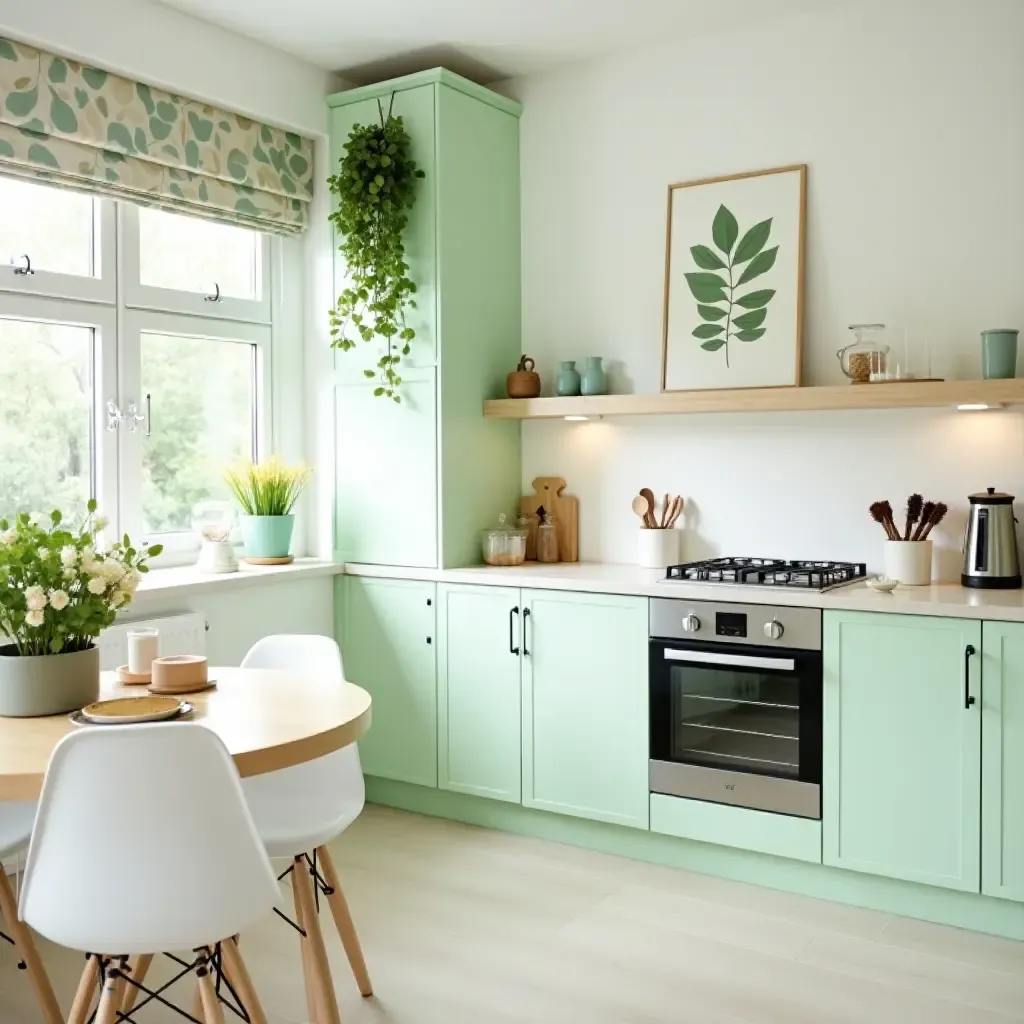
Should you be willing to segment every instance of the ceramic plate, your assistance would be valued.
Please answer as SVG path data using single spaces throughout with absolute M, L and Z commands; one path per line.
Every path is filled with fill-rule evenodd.
M 95 723 L 110 723 L 115 722 L 123 724 L 162 721 L 179 713 L 181 704 L 177 698 L 161 696 L 144 696 L 112 699 L 91 704 L 82 709 L 82 715 L 85 720 Z
M 85 718 L 82 711 L 78 711 L 69 715 L 70 722 L 76 726 L 84 726 L 95 725 L 106 726 L 124 724 L 129 721 L 123 718 L 116 718 L 99 721 L 92 721 Z M 195 709 L 191 703 L 182 701 L 176 713 L 168 718 L 164 718 L 157 721 L 177 721 L 191 716 Z

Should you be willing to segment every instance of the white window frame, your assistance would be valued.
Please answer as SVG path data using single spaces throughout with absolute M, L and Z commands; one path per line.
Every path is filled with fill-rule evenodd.
M 0 267 L 0 290 L 29 295 L 36 295 L 75 301 L 114 304 L 116 297 L 115 263 L 116 253 L 115 205 L 112 201 L 93 198 L 93 246 L 92 261 L 93 277 L 58 273 L 33 265 L 31 274 L 15 273 L 25 265 L 22 260 Z M 28 255 L 30 262 L 32 255 L 30 251 Z
M 221 295 L 215 302 L 200 293 L 145 285 L 141 283 L 139 208 L 123 202 L 119 211 L 119 224 L 120 279 L 125 307 L 186 314 L 199 317 L 267 324 L 271 324 L 271 245 L 267 234 L 259 235 L 259 264 L 257 268 L 259 297 L 255 300 Z
M 89 304 L 16 293 L 0 291 L 0 318 L 25 321 L 58 323 L 93 329 L 92 372 L 94 399 L 90 441 L 91 483 L 92 495 L 105 515 L 114 522 L 118 503 L 118 433 L 107 428 L 106 396 L 116 394 L 117 368 L 117 324 L 114 306 Z M 29 511 L 50 512 L 49 508 Z
M 127 309 L 123 313 L 121 335 L 124 343 L 118 371 L 118 392 L 124 399 L 123 410 L 132 400 L 143 415 L 159 416 L 159 409 L 149 410 L 141 379 L 141 335 L 148 332 L 250 344 L 255 347 L 253 419 L 254 456 L 257 460 L 270 450 L 270 370 L 272 363 L 272 331 L 269 325 L 208 319 L 182 314 L 133 309 Z M 199 548 L 198 538 L 191 532 L 161 533 L 145 533 L 141 498 L 143 450 L 149 424 L 147 419 L 133 431 L 122 429 L 120 441 L 120 531 L 164 545 L 163 564 L 186 561 L 185 555 L 193 555 Z
M 113 402 L 124 415 L 133 400 L 139 413 L 146 415 L 145 395 L 141 391 L 141 334 L 147 331 L 253 344 L 255 349 L 254 415 L 255 458 L 264 458 L 273 448 L 273 317 L 281 315 L 281 284 L 276 277 L 289 272 L 282 266 L 280 239 L 260 234 L 259 300 L 223 297 L 217 302 L 207 302 L 201 294 L 143 286 L 140 281 L 138 208 L 129 203 L 95 197 L 93 277 L 62 274 L 35 268 L 33 275 L 14 275 L 15 266 L 0 266 L 0 318 L 61 323 L 91 328 L 94 332 L 93 363 L 94 403 L 90 453 L 93 496 L 110 523 L 109 536 L 118 537 L 127 531 L 133 538 L 165 543 L 165 552 L 153 565 L 183 564 L 192 560 L 200 544 L 192 532 L 144 535 L 141 495 L 143 445 L 148 423 L 140 421 L 133 432 L 124 420 L 116 428 L 109 424 L 108 403 Z

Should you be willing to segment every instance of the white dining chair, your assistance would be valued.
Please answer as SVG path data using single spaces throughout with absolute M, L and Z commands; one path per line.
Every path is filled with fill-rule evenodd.
M 309 1016 L 326 1024 L 338 1024 L 338 1010 L 318 916 L 320 894 L 326 897 L 360 992 L 365 997 L 372 996 L 372 986 L 354 924 L 327 845 L 359 817 L 365 802 L 365 786 L 355 743 L 307 763 L 243 780 L 243 788 L 259 833 L 271 858 L 291 858 L 290 873 L 294 892 L 297 921 L 300 929 Z M 252 647 L 241 664 L 243 668 L 275 669 L 313 675 L 344 685 L 342 655 L 334 639 L 317 635 L 277 635 L 264 638 Z
M 97 987 L 102 987 L 95 1024 L 114 1024 L 128 985 L 138 994 L 142 972 L 127 967 L 128 955 L 147 963 L 157 954 L 192 949 L 194 958 L 179 963 L 196 976 L 206 1024 L 222 1024 L 223 1014 L 213 976 L 226 979 L 254 1024 L 265 1024 L 266 1019 L 233 937 L 266 916 L 272 909 L 280 890 L 244 799 L 237 770 L 221 739 L 211 731 L 193 723 L 99 726 L 70 733 L 56 746 L 47 772 L 30 847 L 20 903 L 20 917 L 50 941 L 86 953 L 86 966 L 67 1024 L 83 1024 L 88 1018 Z M 147 997 L 168 1003 L 161 990 L 140 989 Z
M 63 1024 L 64 1019 L 29 929 L 19 918 L 16 898 L 2 863 L 0 863 L 0 937 L 12 943 L 19 958 L 19 966 L 24 968 L 38 1000 L 44 1021 L 48 1024 Z M 36 802 L 0 803 L 0 861 L 20 854 L 28 847 L 36 813 Z M 10 934 L 3 931 L 5 926 Z

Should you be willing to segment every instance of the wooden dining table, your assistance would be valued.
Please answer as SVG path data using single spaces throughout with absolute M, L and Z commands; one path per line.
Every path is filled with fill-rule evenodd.
M 223 740 L 242 777 L 258 775 L 307 762 L 356 742 L 370 726 L 371 698 L 367 692 L 356 685 L 309 674 L 275 670 L 212 667 L 208 672 L 214 688 L 180 697 L 196 707 L 190 719 L 211 729 Z M 0 718 L 0 801 L 23 801 L 38 798 L 53 749 L 63 737 L 76 728 L 65 714 L 41 718 Z M 148 694 L 146 686 L 119 684 L 113 673 L 102 673 L 101 699 Z
M 346 682 L 339 686 L 337 679 L 299 672 L 218 667 L 209 669 L 212 688 L 180 697 L 195 707 L 188 719 L 212 730 L 223 740 L 242 777 L 254 776 L 306 763 L 356 742 L 369 729 L 372 699 L 364 689 Z M 39 797 L 52 752 L 62 738 L 77 728 L 66 714 L 41 718 L 0 718 L 0 801 L 31 801 Z M 0 868 L 0 928 L 5 920 L 25 963 L 46 1024 L 62 1024 L 63 1018 L 30 931 L 18 919 L 13 893 Z M 113 672 L 101 676 L 101 699 L 148 694 L 146 686 L 119 684 Z M 101 725 L 93 728 L 117 728 Z

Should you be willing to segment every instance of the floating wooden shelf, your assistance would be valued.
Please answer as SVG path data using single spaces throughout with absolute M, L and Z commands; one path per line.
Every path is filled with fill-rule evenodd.
M 873 384 L 812 387 L 787 387 L 574 397 L 490 400 L 484 403 L 484 416 L 518 419 L 560 418 L 578 416 L 595 417 L 740 412 L 805 411 L 942 407 L 1024 404 L 1024 378 L 999 380 L 911 381 Z

